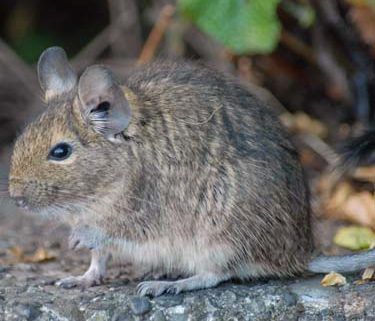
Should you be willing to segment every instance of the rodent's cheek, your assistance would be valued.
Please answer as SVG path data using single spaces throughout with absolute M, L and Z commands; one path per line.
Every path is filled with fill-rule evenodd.
M 34 182 L 30 182 L 25 186 L 24 190 L 24 194 L 27 200 L 27 201 L 31 207 L 42 207 L 48 205 L 50 197 L 48 197 L 48 189 L 45 185 L 44 187 L 43 185 L 33 181 Z

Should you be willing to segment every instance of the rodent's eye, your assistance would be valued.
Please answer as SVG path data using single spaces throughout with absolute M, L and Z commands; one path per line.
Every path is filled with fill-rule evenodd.
M 50 151 L 48 157 L 48 159 L 57 161 L 61 161 L 66 159 L 71 156 L 72 150 L 72 146 L 67 143 L 59 143 L 53 147 Z

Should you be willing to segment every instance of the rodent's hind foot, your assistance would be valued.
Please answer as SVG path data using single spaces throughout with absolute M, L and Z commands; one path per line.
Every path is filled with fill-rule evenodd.
M 139 283 L 137 287 L 137 293 L 142 296 L 149 296 L 156 297 L 161 295 L 165 293 L 172 294 L 178 294 L 183 292 L 214 287 L 220 283 L 229 279 L 230 278 L 222 275 L 218 275 L 211 273 L 207 273 L 193 276 L 185 279 L 181 279 L 176 281 L 147 281 Z
M 85 273 L 84 275 L 78 276 L 71 276 L 60 280 L 55 283 L 56 286 L 66 289 L 78 288 L 83 289 L 83 290 L 93 286 L 97 286 L 103 283 L 103 279 L 101 277 L 97 277 L 87 276 Z

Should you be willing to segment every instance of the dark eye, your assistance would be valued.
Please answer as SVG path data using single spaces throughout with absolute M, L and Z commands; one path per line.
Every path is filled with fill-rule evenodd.
M 72 146 L 66 143 L 60 143 L 56 145 L 50 150 L 48 157 L 48 159 L 52 160 L 61 161 L 66 159 L 71 155 L 72 151 Z

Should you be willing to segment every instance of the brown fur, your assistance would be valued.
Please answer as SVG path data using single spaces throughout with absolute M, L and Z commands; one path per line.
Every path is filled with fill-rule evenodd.
M 74 226 L 86 224 L 104 234 L 109 250 L 138 264 L 152 268 L 189 275 L 210 272 L 243 279 L 262 276 L 290 277 L 304 271 L 311 257 L 312 245 L 308 193 L 296 151 L 281 124 L 271 109 L 238 84 L 215 71 L 189 64 L 156 63 L 141 69 L 124 82 L 123 90 L 132 110 L 132 120 L 117 144 L 112 142 L 86 124 L 82 117 L 76 90 L 48 101 L 48 108 L 37 120 L 30 124 L 16 142 L 11 166 L 10 183 L 11 194 L 24 196 L 32 209 L 58 217 Z M 70 141 L 74 147 L 73 158 L 61 163 L 47 161 L 47 155 L 52 146 L 61 141 Z

